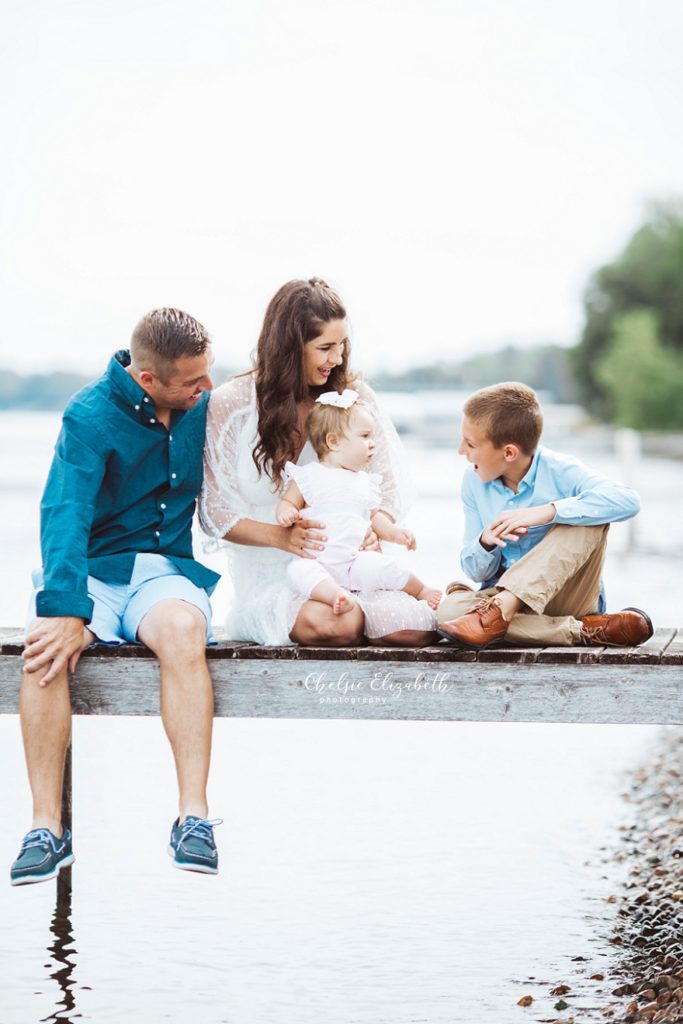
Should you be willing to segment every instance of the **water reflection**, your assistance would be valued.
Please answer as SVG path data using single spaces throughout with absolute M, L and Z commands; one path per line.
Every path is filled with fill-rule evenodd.
M 74 1024 L 75 1019 L 82 1014 L 75 1013 L 76 1005 L 74 990 L 76 983 L 74 972 L 76 964 L 76 950 L 73 946 L 74 938 L 71 916 L 72 912 L 72 868 L 68 867 L 60 871 L 57 881 L 57 897 L 50 928 L 53 939 L 47 948 L 56 969 L 48 976 L 58 984 L 59 992 L 54 1011 L 48 1016 L 41 1019 L 46 1023 Z

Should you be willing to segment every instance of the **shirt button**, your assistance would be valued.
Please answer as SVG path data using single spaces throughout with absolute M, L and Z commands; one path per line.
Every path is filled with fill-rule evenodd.
M 134 407 L 136 411 L 139 411 L 140 409 L 140 405 L 138 404 L 137 403 Z
M 169 441 L 172 441 L 173 439 L 173 435 L 171 434 L 169 434 Z
M 176 473 L 172 473 L 171 476 L 172 479 L 176 479 L 177 475 Z
M 166 503 L 161 503 L 160 506 L 161 509 L 164 510 L 167 508 Z
M 160 536 L 160 531 L 155 531 L 155 536 L 158 537 Z
M 154 424 L 156 422 L 155 418 L 150 418 L 149 422 L 150 424 Z
M 144 404 L 149 402 L 149 399 L 146 395 L 143 399 Z

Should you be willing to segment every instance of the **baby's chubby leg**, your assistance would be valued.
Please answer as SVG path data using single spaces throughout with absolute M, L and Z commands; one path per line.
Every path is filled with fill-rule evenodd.
M 349 572 L 349 581 L 353 590 L 365 591 L 370 590 L 402 590 L 418 600 L 425 600 L 432 609 L 436 609 L 442 596 L 441 591 L 428 587 L 390 556 L 377 552 L 361 552 L 354 560 Z
M 418 578 L 411 574 L 406 583 L 401 589 L 418 600 L 424 600 L 434 610 L 436 610 L 443 595 L 441 590 L 429 587 L 422 583 Z
M 353 598 L 349 592 L 345 590 L 330 577 L 328 579 L 317 584 L 311 592 L 310 597 L 315 600 L 320 601 L 328 605 L 332 608 L 334 614 L 338 615 L 346 613 L 358 607 L 357 603 Z
M 321 602 L 331 607 L 334 614 L 339 616 L 359 607 L 348 591 L 338 584 L 323 565 L 318 561 L 307 559 L 293 558 L 287 568 L 287 581 L 293 591 L 303 597 Z

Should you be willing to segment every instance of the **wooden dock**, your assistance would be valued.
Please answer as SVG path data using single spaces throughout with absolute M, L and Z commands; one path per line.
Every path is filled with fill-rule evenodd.
M 683 724 L 683 628 L 659 628 L 648 642 L 635 648 L 562 647 L 531 648 L 497 647 L 481 651 L 459 649 L 446 643 L 422 648 L 335 648 L 267 647 L 223 640 L 206 649 L 215 695 L 215 715 L 223 717 L 524 722 Z M 154 716 L 159 714 L 158 664 L 151 652 L 139 645 L 96 647 L 84 652 L 70 684 L 73 711 L 78 715 Z M 0 629 L 0 714 L 17 714 L 24 637 L 15 631 Z M 72 748 L 70 743 L 65 764 L 62 810 L 63 824 L 72 828 Z M 57 914 L 66 915 L 71 901 L 71 867 L 60 872 L 57 884 Z
M 683 724 L 683 628 L 659 628 L 648 642 L 636 648 L 562 647 L 531 648 L 497 647 L 482 651 L 464 650 L 443 643 L 425 648 L 333 648 L 267 647 L 224 640 L 206 649 L 214 687 L 216 716 L 229 717 L 376 719 L 461 721 Z M 98 647 L 85 651 L 70 685 L 74 714 L 93 715 L 159 715 L 158 666 L 151 652 L 138 645 Z M 0 640 L 0 713 L 16 713 L 21 667 L 22 636 L 7 630 Z

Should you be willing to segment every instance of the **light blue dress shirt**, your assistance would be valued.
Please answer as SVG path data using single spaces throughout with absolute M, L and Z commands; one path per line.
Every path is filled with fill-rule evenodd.
M 520 482 L 517 495 L 500 478 L 484 483 L 476 476 L 473 467 L 469 466 L 462 483 L 461 494 L 465 511 L 465 541 L 461 556 L 461 568 L 469 578 L 482 584 L 482 589 L 493 586 L 505 571 L 535 546 L 553 525 L 598 525 L 626 520 L 636 515 L 640 509 L 640 498 L 632 489 L 596 474 L 574 457 L 539 446 L 527 474 Z M 549 524 L 532 528 L 517 541 L 508 541 L 505 547 L 487 551 L 479 541 L 482 531 L 502 512 L 540 506 L 552 502 L 556 508 L 556 516 Z M 604 595 L 603 591 L 599 610 L 604 610 Z

